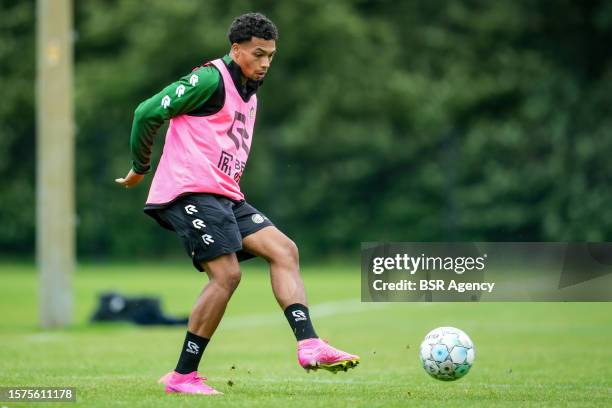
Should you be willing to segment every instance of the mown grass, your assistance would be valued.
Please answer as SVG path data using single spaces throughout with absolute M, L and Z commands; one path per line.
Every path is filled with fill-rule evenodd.
M 0 264 L 0 386 L 71 386 L 77 388 L 77 406 L 118 406 L 141 407 L 173 406 L 268 407 L 304 406 L 313 407 L 345 406 L 358 407 L 433 406 L 610 406 L 612 401 L 612 303 L 427 303 L 361 304 L 359 300 L 359 269 L 332 265 L 303 268 L 317 334 L 339 347 L 361 355 L 363 364 L 348 373 L 331 374 L 326 372 L 306 373 L 296 363 L 294 338 L 272 295 L 264 263 L 245 263 L 243 278 L 220 327 L 206 351 L 201 368 L 209 383 L 225 393 L 222 397 L 166 395 L 155 380 L 174 367 L 184 335 L 184 327 L 143 328 L 125 324 L 88 324 L 99 292 L 112 289 L 131 295 L 149 294 L 162 297 L 165 312 L 176 315 L 186 314 L 206 280 L 186 264 L 116 265 L 92 264 L 80 265 L 74 278 L 75 325 L 63 330 L 41 331 L 37 322 L 37 278 L 33 264 Z M 438 382 L 425 374 L 418 361 L 418 345 L 428 330 L 446 324 L 466 330 L 478 348 L 474 368 L 464 379 L 453 383 Z M 76 406 L 72 403 L 39 404 L 35 407 Z M 1 406 L 22 406 L 26 404 L 5 402 Z

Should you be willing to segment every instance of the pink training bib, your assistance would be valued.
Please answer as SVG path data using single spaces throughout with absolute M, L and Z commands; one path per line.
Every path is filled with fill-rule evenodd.
M 213 115 L 200 117 L 183 114 L 171 119 L 166 136 L 163 152 L 151 184 L 147 204 L 167 204 L 181 194 L 200 192 L 218 194 L 234 200 L 243 200 L 244 196 L 240 190 L 239 182 L 245 167 L 250 150 L 257 109 L 257 95 L 252 95 L 247 103 L 243 101 L 225 64 L 220 58 L 211 62 L 221 74 L 225 90 L 225 102 L 221 110 Z M 195 72 L 189 82 L 197 87 L 197 76 Z

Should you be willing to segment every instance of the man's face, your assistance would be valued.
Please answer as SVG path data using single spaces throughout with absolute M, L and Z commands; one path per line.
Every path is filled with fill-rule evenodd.
M 265 76 L 269 68 L 276 50 L 275 40 L 267 40 L 252 36 L 251 40 L 240 43 L 236 43 L 232 44 L 232 51 L 234 55 L 234 59 L 241 68 L 243 74 L 246 78 L 257 81 L 262 80 Z

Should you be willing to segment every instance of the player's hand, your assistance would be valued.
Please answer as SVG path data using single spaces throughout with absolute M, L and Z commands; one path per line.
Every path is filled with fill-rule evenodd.
M 124 186 L 127 188 L 133 187 L 140 183 L 144 177 L 144 175 L 143 174 L 139 174 L 133 171 L 133 169 L 130 169 L 129 173 L 124 177 L 126 178 L 119 178 L 115 179 L 115 182 Z

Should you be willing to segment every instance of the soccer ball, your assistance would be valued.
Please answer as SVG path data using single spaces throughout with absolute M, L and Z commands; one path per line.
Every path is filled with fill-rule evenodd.
M 475 356 L 475 349 L 472 340 L 463 331 L 453 327 L 439 327 L 429 332 L 425 337 L 420 347 L 419 355 L 423 367 L 428 374 L 436 379 L 444 381 L 453 381 L 463 377 L 468 373 L 473 364 Z

